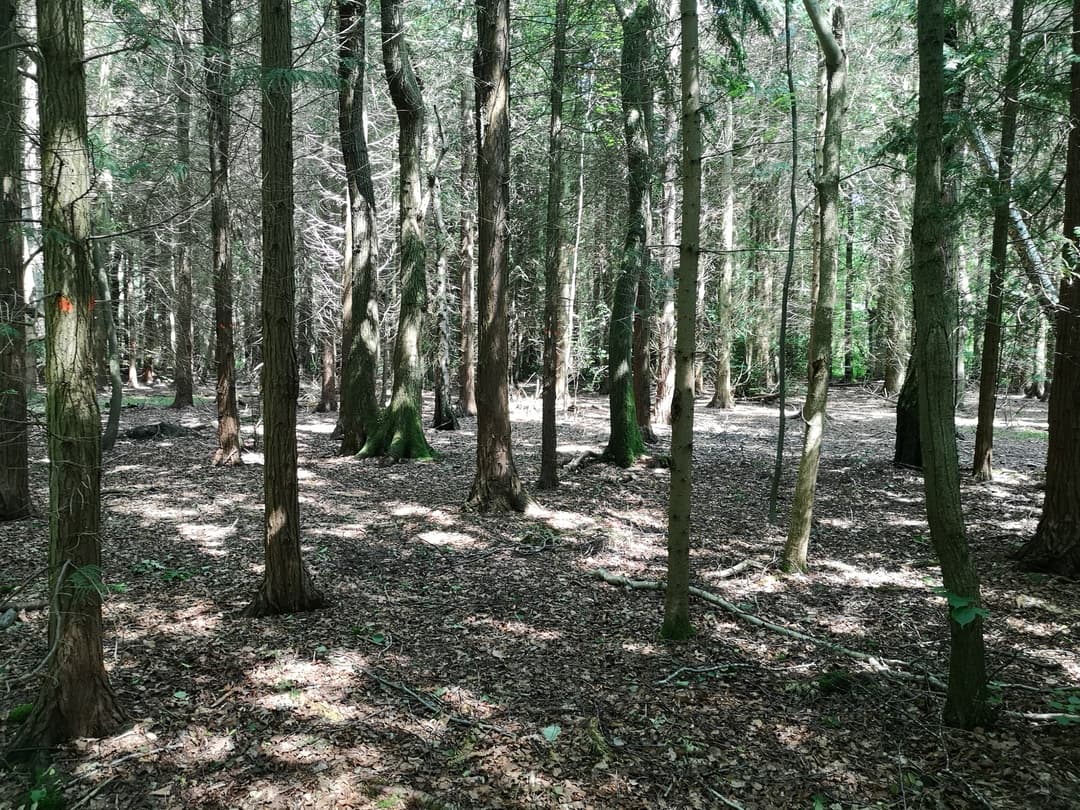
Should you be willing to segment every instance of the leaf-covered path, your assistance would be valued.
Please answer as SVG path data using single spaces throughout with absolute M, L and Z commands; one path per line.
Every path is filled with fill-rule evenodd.
M 694 602 L 697 638 L 677 645 L 658 639 L 662 601 L 658 593 L 611 587 L 589 575 L 597 567 L 634 578 L 663 578 L 667 470 L 643 465 L 625 471 L 597 464 L 564 471 L 558 493 L 538 493 L 539 515 L 491 516 L 462 512 L 475 454 L 474 420 L 457 434 L 428 433 L 442 459 L 432 463 L 389 464 L 333 457 L 333 415 L 301 415 L 301 495 L 306 559 L 334 606 L 323 612 L 258 621 L 236 618 L 257 584 L 261 561 L 261 468 L 255 453 L 241 469 L 213 468 L 210 405 L 183 414 L 190 435 L 120 442 L 105 463 L 105 574 L 114 591 L 105 604 L 107 664 L 133 726 L 114 738 L 76 743 L 58 753 L 55 766 L 70 808 L 498 808 L 1080 807 L 1080 727 L 1003 716 L 1000 727 L 968 734 L 940 728 L 940 697 L 925 683 L 884 678 L 869 665 L 746 623 L 699 600 Z M 892 405 L 859 389 L 833 391 L 808 576 L 780 577 L 774 564 L 783 536 L 764 522 L 776 409 L 744 404 L 733 412 L 697 410 L 694 581 L 749 613 L 840 645 L 944 675 L 946 667 L 945 607 L 922 513 L 921 478 L 891 465 Z M 1003 712 L 1047 713 L 1080 698 L 1080 605 L 1075 584 L 1018 573 L 1008 556 L 1035 527 L 1045 446 L 1045 406 L 1009 398 L 998 433 L 998 479 L 990 485 L 965 484 L 965 506 L 989 610 L 988 645 Z M 10 683 L 45 654 L 45 612 L 31 610 L 0 636 L 0 664 L 9 660 L 1 714 L 33 698 L 33 683 Z M 43 516 L 0 527 L 0 586 L 14 586 L 43 565 L 48 525 Z M 559 431 L 566 459 L 605 441 L 606 413 L 600 400 L 582 398 Z M 515 404 L 515 452 L 524 481 L 536 480 L 539 451 L 539 402 Z M 24 773 L 0 773 L 0 808 L 19 805 L 27 789 Z M 165 408 L 126 409 L 124 426 L 181 418 Z M 38 505 L 46 503 L 40 434 L 33 464 Z M 966 411 L 960 427 L 962 462 L 969 460 L 974 426 Z M 801 438 L 797 419 L 789 423 L 788 467 L 793 468 Z M 15 601 L 45 601 L 40 581 Z M 0 745 L 11 738 L 15 724 L 3 722 Z

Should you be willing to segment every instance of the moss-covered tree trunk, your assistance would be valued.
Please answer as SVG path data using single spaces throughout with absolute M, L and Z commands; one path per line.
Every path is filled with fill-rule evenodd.
M 0 520 L 18 519 L 29 514 L 31 504 L 29 488 L 26 402 L 27 396 L 25 333 L 26 312 L 23 294 L 23 236 L 18 222 L 22 217 L 22 98 L 18 59 L 17 0 L 0 0 L 0 184 L 0 337 Z
M 1005 70 L 1001 136 L 995 192 L 989 280 L 981 359 L 978 413 L 972 473 L 977 481 L 986 481 L 992 478 L 992 454 L 997 388 L 1001 354 L 1003 295 L 1009 232 L 1009 208 L 1011 197 L 1013 156 L 1019 108 L 1020 79 L 1025 6 L 1024 0 L 1013 0 L 1007 62 Z
M 608 373 L 610 434 L 603 458 L 619 466 L 628 467 L 645 451 L 636 411 L 633 378 L 633 327 L 639 283 L 648 265 L 651 212 L 650 138 L 652 129 L 652 93 L 648 75 L 649 37 L 653 19 L 653 9 L 650 0 L 613 0 L 623 28 L 620 64 L 620 88 L 628 171 L 628 208 L 625 239 L 613 301 L 608 336 Z
M 377 242 L 374 193 L 364 120 L 364 77 L 366 57 L 365 41 L 367 0 L 338 0 L 339 53 L 339 132 L 345 167 L 347 192 L 344 248 L 341 407 L 339 421 L 341 432 L 340 454 L 349 456 L 358 452 L 378 423 L 379 411 L 376 390 L 379 343 L 379 321 L 376 274 Z
M 697 0 L 681 0 L 681 62 L 683 206 L 677 293 L 676 370 L 672 409 L 671 470 L 668 511 L 668 545 L 664 619 L 660 634 L 665 638 L 684 639 L 693 634 L 689 616 L 690 543 L 692 488 L 694 403 L 697 302 L 697 281 L 700 245 L 701 167 L 702 149 L 698 35 Z
M 1080 422 L 1080 266 L 1077 231 L 1080 226 L 1080 0 L 1074 0 L 1072 22 L 1072 62 L 1070 70 L 1070 128 L 1066 163 L 1064 229 L 1065 243 L 1064 254 L 1069 272 L 1063 275 L 1059 290 L 1054 371 L 1049 403 L 1049 438 L 1043 511 L 1035 535 L 1021 550 L 1019 558 L 1026 569 L 1049 572 L 1075 578 L 1080 576 Z
M 192 216 L 187 214 L 181 217 L 177 238 L 173 248 L 174 268 L 176 282 L 174 382 L 175 393 L 172 408 L 182 409 L 193 406 L 193 366 L 194 350 L 192 326 L 193 299 L 191 253 L 194 242 Z M 190 207 L 194 202 L 194 188 L 191 161 L 191 84 L 188 67 L 189 54 L 185 36 L 181 33 L 176 54 L 176 167 L 178 199 L 183 207 Z M 176 30 L 183 32 L 187 25 L 183 19 Z
M 476 473 L 468 501 L 478 510 L 525 510 L 530 500 L 521 484 L 512 455 L 508 383 L 508 274 L 510 162 L 509 81 L 510 47 L 509 0 L 477 0 L 477 46 L 474 58 L 475 104 L 478 182 L 478 330 L 480 363 L 477 378 L 477 452 Z
M 393 351 L 393 387 L 390 404 L 381 414 L 378 423 L 359 452 L 362 457 L 383 456 L 420 459 L 431 458 L 434 454 L 424 435 L 421 412 L 423 373 L 420 345 L 423 332 L 423 318 L 427 302 L 426 255 L 420 161 L 424 114 L 424 103 L 420 86 L 413 68 L 405 33 L 401 0 L 385 0 L 381 5 L 381 37 L 384 68 L 399 124 L 399 237 L 400 293 L 398 328 Z
M 264 540 L 265 568 L 262 583 L 245 612 L 248 617 L 307 611 L 325 606 L 325 601 L 308 572 L 301 553 L 297 466 L 296 415 L 299 381 L 295 344 L 295 257 L 293 223 L 294 202 L 293 177 L 291 67 L 291 17 L 289 0 L 260 0 L 262 88 L 261 137 L 262 210 L 262 308 L 263 360 L 262 381 L 265 460 L 264 467 Z
M 231 34 L 232 0 L 204 0 L 202 4 L 205 82 L 207 90 L 211 210 L 211 243 L 214 297 L 214 326 L 215 398 L 217 417 L 217 448 L 213 456 L 214 466 L 241 464 L 241 444 L 235 381 L 235 352 L 232 265 L 230 230 L 230 206 L 228 193 L 231 122 Z
M 124 719 L 104 666 L 102 643 L 101 582 L 100 415 L 96 396 L 93 315 L 96 281 L 91 252 L 91 170 L 87 139 L 83 15 L 81 3 L 74 0 L 38 0 L 37 9 L 40 97 L 40 134 L 46 331 L 47 439 L 49 458 L 49 591 L 52 603 L 49 620 L 49 657 L 31 713 L 13 742 L 12 753 L 28 757 L 72 738 L 101 736 L 116 730 Z
M 844 19 L 842 6 L 834 9 L 831 24 L 814 0 L 803 0 L 813 25 L 826 65 L 826 113 L 823 141 L 821 172 L 816 185 L 820 204 L 820 245 L 818 290 L 810 336 L 808 391 L 802 414 L 805 425 L 803 448 L 794 492 L 788 533 L 783 553 L 782 567 L 788 572 L 805 571 L 823 435 L 830 373 L 834 302 L 837 275 L 838 217 L 841 142 L 847 63 L 843 43 Z
M 565 282 L 566 269 L 563 259 L 562 199 L 563 195 L 563 89 L 566 73 L 566 51 L 568 0 L 556 0 L 553 62 L 550 89 L 550 107 L 544 267 L 545 294 L 541 463 L 538 488 L 552 489 L 558 486 L 557 454 L 557 416 L 559 393 L 559 364 L 565 365 L 563 334 L 566 329 L 565 304 L 561 299 Z
M 948 598 L 948 620 L 951 638 L 949 681 L 943 720 L 946 724 L 970 729 L 988 720 L 987 687 L 981 616 L 977 612 L 981 603 L 979 578 L 966 541 L 962 512 L 954 415 L 954 344 L 956 340 L 955 278 L 950 278 L 946 250 L 948 229 L 956 227 L 943 176 L 948 164 L 944 159 L 945 68 L 944 47 L 946 24 L 943 0 L 919 0 L 917 11 L 919 70 L 919 108 L 916 126 L 917 149 L 915 198 L 912 222 L 913 265 L 912 272 L 916 318 L 915 363 L 918 380 L 919 423 L 923 444 L 925 499 L 931 538 L 940 563 Z

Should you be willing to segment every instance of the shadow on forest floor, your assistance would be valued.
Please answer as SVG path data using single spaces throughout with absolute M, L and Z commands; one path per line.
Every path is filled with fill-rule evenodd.
M 924 685 L 882 679 L 862 663 L 750 625 L 700 601 L 693 604 L 697 637 L 676 645 L 657 638 L 662 602 L 657 593 L 611 588 L 588 575 L 595 568 L 652 580 L 664 576 L 667 471 L 640 465 L 624 471 L 599 464 L 563 473 L 557 493 L 534 493 L 543 511 L 529 517 L 462 512 L 474 467 L 475 421 L 456 433 L 428 432 L 441 457 L 436 463 L 396 464 L 336 458 L 329 434 L 335 415 L 300 414 L 300 473 L 305 555 L 333 607 L 316 613 L 257 621 L 236 618 L 255 588 L 261 565 L 261 465 L 212 469 L 212 407 L 203 404 L 181 418 L 208 428 L 177 439 L 120 443 L 105 462 L 105 578 L 124 589 L 105 603 L 107 659 L 113 683 L 134 722 L 124 734 L 63 748 L 55 761 L 69 802 L 83 807 L 580 808 L 801 807 L 1079 807 L 1080 757 L 1076 728 L 1009 719 L 996 729 L 964 734 L 939 727 L 940 698 Z M 939 577 L 922 514 L 921 478 L 891 465 L 892 405 L 860 389 L 836 388 L 831 403 L 808 576 L 780 577 L 774 564 L 784 535 L 764 522 L 777 416 L 775 409 L 743 404 L 732 412 L 697 409 L 693 566 L 695 581 L 759 617 L 883 658 L 902 659 L 942 674 L 948 665 L 943 601 L 933 593 Z M 1074 585 L 1017 573 L 1007 556 L 1035 526 L 1045 445 L 1045 406 L 1009 399 L 994 456 L 1003 470 L 992 485 L 965 484 L 965 509 L 990 611 L 988 643 L 995 680 L 1042 689 L 1003 689 L 1002 708 L 1045 713 L 1057 689 L 1080 694 L 1079 605 Z M 0 528 L 6 584 L 30 575 L 44 558 L 48 525 L 41 516 Z M 606 439 L 606 404 L 583 396 L 559 429 L 566 459 Z M 515 402 L 515 454 L 524 482 L 534 482 L 538 470 L 539 402 Z M 0 638 L 0 658 L 30 640 L 12 671 L 28 671 L 44 652 L 44 614 L 36 611 Z M 784 492 L 790 492 L 802 431 L 790 421 Z M 0 808 L 19 804 L 20 774 L 0 774 Z M 125 409 L 125 424 L 179 419 L 174 411 Z M 33 463 L 37 502 L 46 503 L 40 434 Z M 31 684 L 4 694 L 2 711 L 32 699 Z M 961 412 L 961 454 L 971 451 L 973 422 Z M 746 559 L 751 564 L 730 577 L 718 573 Z M 0 745 L 15 731 L 0 724 Z

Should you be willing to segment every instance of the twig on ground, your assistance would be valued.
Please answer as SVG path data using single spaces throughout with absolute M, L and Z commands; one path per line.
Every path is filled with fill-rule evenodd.
M 369 668 L 363 667 L 357 667 L 358 671 L 368 676 L 386 688 L 400 692 L 406 695 L 419 703 L 431 713 L 437 715 L 444 715 L 448 722 L 469 727 L 475 727 L 497 732 L 510 737 L 509 732 L 497 726 L 447 711 L 442 701 L 419 694 L 405 684 L 387 680 Z
M 69 786 L 77 784 L 103 768 L 112 768 L 131 760 L 147 757 L 175 749 L 184 747 L 184 742 L 174 742 L 164 746 L 144 751 L 138 751 L 126 754 L 104 763 L 92 763 L 86 771 L 80 774 L 68 782 Z
M 753 560 L 747 559 L 727 568 L 721 570 L 712 575 L 712 578 L 719 579 L 723 579 L 728 578 L 748 568 L 753 564 Z
M 88 802 L 99 793 L 107 786 L 117 778 L 114 776 L 110 776 L 87 793 L 77 801 L 70 806 L 69 810 L 76 810 Z
M 739 665 L 723 664 L 718 665 L 700 666 L 695 667 L 691 666 L 681 667 L 677 669 L 665 677 L 654 682 L 655 685 L 663 685 L 668 683 L 675 679 L 680 675 L 686 673 L 697 674 L 710 672 L 720 670 L 725 670 L 734 668 Z
M 733 808 L 733 810 L 746 810 L 743 806 L 737 802 L 721 794 L 710 786 L 706 784 L 704 786 L 712 796 L 728 807 Z

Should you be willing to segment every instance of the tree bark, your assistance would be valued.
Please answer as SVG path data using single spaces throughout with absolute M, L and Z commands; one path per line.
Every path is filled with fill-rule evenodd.
M 947 725 L 970 729 L 989 719 L 979 578 L 966 541 L 962 510 L 955 434 L 953 362 L 957 312 L 949 299 L 955 295 L 955 279 L 948 278 L 947 231 L 955 226 L 945 170 L 949 169 L 944 145 L 946 20 L 943 0 L 919 0 L 916 13 L 919 63 L 919 108 L 916 126 L 917 147 L 915 200 L 912 221 L 913 266 L 912 273 L 916 318 L 915 363 L 918 380 L 918 411 L 923 448 L 926 507 L 931 539 L 938 557 L 949 602 L 948 622 L 951 636 L 950 674 L 943 720 Z
M 681 0 L 681 83 L 683 150 L 683 208 L 677 293 L 676 380 L 672 406 L 671 473 L 668 510 L 667 569 L 664 618 L 660 635 L 672 639 L 686 639 L 694 633 L 689 618 L 690 528 L 692 490 L 694 401 L 694 364 L 696 345 L 697 293 L 697 275 L 699 256 L 702 145 L 698 39 L 697 0 Z
M 568 0 L 556 0 L 555 14 L 554 49 L 550 93 L 547 206 L 545 236 L 545 333 L 543 363 L 542 443 L 538 489 L 555 489 L 558 484 L 557 457 L 557 428 L 556 423 L 559 395 L 559 366 L 563 366 L 563 376 L 565 381 L 564 334 L 566 330 L 565 303 L 561 297 L 564 290 L 566 270 L 563 258 L 562 198 L 563 194 L 563 89 L 566 73 L 566 51 Z
M 475 351 L 476 334 L 475 311 L 475 273 L 474 250 L 476 234 L 476 227 L 472 197 L 475 189 L 475 124 L 472 107 L 474 101 L 469 92 L 471 82 L 463 81 L 461 87 L 461 210 L 459 224 L 459 259 L 461 322 L 459 367 L 459 411 L 466 416 L 476 416 L 475 368 L 476 364 Z
M 849 384 L 854 381 L 853 309 L 854 293 L 854 194 L 848 194 L 847 217 L 845 236 L 845 272 L 843 337 L 844 359 L 843 374 L 844 382 Z
M 477 46 L 474 56 L 476 139 L 478 147 L 478 218 L 479 226 L 478 297 L 479 355 L 482 359 L 477 378 L 477 452 L 476 473 L 468 504 L 482 511 L 497 510 L 525 511 L 530 500 L 519 480 L 512 454 L 508 383 L 508 327 L 507 310 L 510 166 L 509 85 L 510 45 L 509 0 L 477 0 Z
M 823 141 L 823 161 L 817 187 L 820 204 L 820 275 L 811 331 L 808 392 L 802 415 L 805 425 L 803 449 L 793 497 L 789 529 L 784 549 L 782 566 L 787 572 L 805 571 L 825 419 L 831 360 L 831 346 L 837 263 L 840 154 L 847 66 L 847 59 L 843 44 L 844 20 L 842 7 L 834 8 L 831 25 L 814 0 L 803 0 L 825 59 L 827 76 L 826 113 Z
M 731 294 L 734 272 L 734 246 L 735 242 L 734 207 L 734 109 L 732 100 L 727 98 L 725 111 L 724 136 L 722 143 L 721 172 L 719 194 L 723 204 L 722 223 L 723 256 L 721 273 L 717 285 L 717 353 L 714 394 L 707 406 L 723 409 L 733 409 L 735 404 L 731 381 L 731 361 L 732 327 Z
M 1080 440 L 1080 349 L 1080 251 L 1078 247 L 1077 230 L 1080 226 L 1080 0 L 1074 0 L 1072 14 L 1072 60 L 1070 70 L 1070 123 L 1065 175 L 1064 246 L 1063 251 L 1068 272 L 1063 274 L 1059 287 L 1054 371 L 1049 403 L 1049 437 L 1043 510 L 1035 535 L 1020 551 L 1019 558 L 1025 569 L 1052 573 L 1075 578 L 1080 577 Z
M 288 0 L 260 0 L 262 89 L 261 140 L 262 209 L 262 323 L 263 339 L 262 402 L 264 427 L 264 539 L 265 567 L 263 580 L 244 614 L 253 617 L 306 611 L 323 607 L 327 603 L 310 576 L 301 553 L 297 468 L 296 413 L 299 383 L 295 343 L 295 273 L 292 123 L 291 62 L 291 14 Z
M 677 235 L 679 150 L 679 109 L 675 86 L 679 72 L 679 30 L 675 24 L 680 15 L 679 0 L 668 0 L 666 7 L 667 36 L 666 41 L 667 57 L 660 72 L 664 138 L 662 154 L 660 219 L 662 232 L 660 261 L 662 301 L 658 325 L 658 355 L 655 399 L 656 420 L 663 425 L 670 422 L 675 370 L 674 344 L 675 332 L 675 268 L 677 256 L 674 250 Z M 708 405 L 713 406 L 716 395 Z
M 0 521 L 27 517 L 31 508 L 28 471 L 26 347 L 25 336 L 27 313 L 24 303 L 23 255 L 23 238 L 19 225 L 22 214 L 21 194 L 23 187 L 22 158 L 22 97 L 17 44 L 21 39 L 17 29 L 17 0 L 0 0 L 0 181 L 0 325 L 0 472 Z
M 205 81 L 207 89 L 211 211 L 211 236 L 214 300 L 214 353 L 216 376 L 217 448 L 213 457 L 214 466 L 241 465 L 241 444 L 235 382 L 234 324 L 230 227 L 230 210 L 228 190 L 231 123 L 230 85 L 231 81 L 231 34 L 232 0 L 202 0 Z
M 192 312 L 193 304 L 192 273 L 190 252 L 193 242 L 193 219 L 190 213 L 185 213 L 180 220 L 178 236 L 173 248 L 176 289 L 176 344 L 174 360 L 174 374 L 175 396 L 171 407 L 181 409 L 193 406 L 193 355 Z M 176 55 L 177 76 L 176 122 L 177 190 L 180 207 L 190 207 L 194 199 L 191 165 L 191 84 L 188 67 L 188 46 L 183 33 L 186 27 L 185 13 L 181 11 L 181 21 L 177 28 L 180 39 Z
M 14 755 L 31 755 L 73 738 L 102 736 L 115 730 L 125 720 L 103 664 L 101 597 L 101 467 L 100 416 L 96 396 L 93 315 L 96 282 L 91 253 L 91 170 L 87 136 L 83 15 L 81 3 L 70 0 L 39 0 L 37 4 L 38 46 L 40 50 L 40 132 L 43 230 L 55 236 L 44 240 L 46 340 L 47 440 L 49 455 L 49 587 L 54 599 L 49 619 L 49 647 L 52 651 L 32 711 L 11 746 Z
M 612 307 L 608 338 L 608 373 L 610 437 L 603 455 L 605 459 L 621 467 L 628 467 L 645 451 L 635 405 L 633 379 L 633 325 L 638 285 L 649 262 L 649 243 L 651 220 L 650 134 L 652 129 L 652 96 L 646 67 L 649 51 L 649 33 L 652 23 L 652 6 L 649 0 L 614 0 L 622 28 L 622 42 L 620 62 L 620 86 L 628 169 L 628 215 L 623 251 Z
M 1009 205 L 1011 198 L 1013 157 L 1017 127 L 1025 4 L 1023 0 L 1013 0 L 1008 54 L 1003 81 L 1003 104 L 1001 138 L 995 187 L 994 212 L 990 262 L 990 272 L 982 348 L 977 425 L 972 473 L 976 481 L 987 481 L 993 479 L 992 454 L 1002 336 L 1002 303 L 1009 235 Z
M 435 228 L 436 278 L 434 348 L 435 358 L 434 381 L 434 410 L 432 427 L 437 430 L 458 430 L 458 421 L 451 402 L 450 349 L 451 334 L 448 281 L 449 256 L 451 249 L 450 237 L 442 211 L 442 199 L 439 169 L 447 148 L 444 144 L 436 166 L 428 178 L 428 192 Z M 440 142 L 443 142 L 441 122 L 439 128 Z
M 384 0 L 381 5 L 381 34 L 383 62 L 391 98 L 396 109 L 399 127 L 399 220 L 400 290 L 398 328 L 393 351 L 393 387 L 390 404 L 381 414 L 377 425 L 359 452 L 363 457 L 380 456 L 421 459 L 431 458 L 435 454 L 425 438 L 421 415 L 423 374 L 420 346 L 427 298 L 426 255 L 420 161 L 424 116 L 424 103 L 419 82 L 413 68 L 405 34 L 401 0 Z
M 378 425 L 379 411 L 376 389 L 379 348 L 379 316 L 377 294 L 377 241 L 374 192 L 365 126 L 364 76 L 367 0 L 339 0 L 339 130 L 345 168 L 347 189 L 344 250 L 341 407 L 339 422 L 341 429 L 340 455 L 352 455 L 359 451 Z

